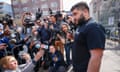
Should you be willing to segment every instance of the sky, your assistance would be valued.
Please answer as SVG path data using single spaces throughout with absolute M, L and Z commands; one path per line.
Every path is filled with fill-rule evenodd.
M 10 0 L 0 0 L 0 2 L 5 2 L 10 3 Z
M 70 10 L 72 6 L 76 4 L 77 3 L 82 1 L 87 2 L 88 6 L 89 4 L 91 1 L 92 0 L 63 0 L 63 9 L 66 10 Z
M 87 2 L 89 4 L 91 0 L 63 0 L 63 10 L 69 11 L 73 5 L 81 1 Z M 4 1 L 5 2 L 10 3 L 10 0 L 0 0 L 0 2 Z

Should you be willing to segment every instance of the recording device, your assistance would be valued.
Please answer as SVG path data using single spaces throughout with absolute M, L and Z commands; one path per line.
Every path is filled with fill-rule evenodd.
M 37 48 L 37 49 L 41 48 L 41 46 L 40 42 L 36 41 L 38 42 L 35 42 L 35 48 Z M 44 44 L 44 46 L 42 46 L 43 48 L 47 50 L 49 47 L 48 45 Z
M 36 44 L 35 47 L 36 48 L 38 49 L 42 47 L 41 46 L 40 44 Z M 50 47 L 48 45 L 44 45 L 44 49 L 48 50 L 47 49 Z
M 31 13 L 27 12 L 26 14 L 25 12 L 26 16 L 24 20 L 25 26 L 29 27 L 34 26 L 34 22 L 31 18 Z
M 13 22 L 12 17 L 8 14 L 6 14 L 2 19 L 3 24 L 8 24 L 6 25 L 12 26 L 13 24 Z

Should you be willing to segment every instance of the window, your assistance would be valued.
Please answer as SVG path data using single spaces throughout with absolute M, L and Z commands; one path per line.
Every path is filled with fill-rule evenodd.
M 42 9 L 47 8 L 48 8 L 48 5 L 46 4 L 42 4 L 41 7 Z
M 50 13 L 47 11 L 43 11 L 43 15 L 48 15 Z
M 24 7 L 23 10 L 24 11 L 28 11 L 28 7 Z
M 58 7 L 58 3 L 56 2 L 52 2 L 51 5 L 51 7 L 56 8 Z

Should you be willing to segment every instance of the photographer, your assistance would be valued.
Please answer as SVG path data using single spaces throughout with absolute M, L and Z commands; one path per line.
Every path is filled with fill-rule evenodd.
M 39 27 L 37 30 L 38 34 L 40 38 L 41 43 L 45 44 L 49 44 L 49 41 L 51 37 L 51 31 L 50 31 L 47 23 L 44 23 L 40 26 Z
M 44 72 L 45 71 L 46 72 L 48 69 L 50 65 L 51 61 L 50 53 L 49 52 L 47 48 L 46 50 L 46 45 L 45 44 L 41 44 L 40 50 L 43 50 L 44 52 L 44 54 L 38 62 L 38 66 L 36 66 L 36 69 L 39 69 L 40 72 Z
M 70 31 L 74 32 L 76 28 L 75 29 L 75 25 L 74 25 L 72 16 L 67 16 L 67 17 L 66 21 L 70 27 Z
M 60 26 L 62 22 L 64 22 L 65 21 L 63 15 L 60 11 L 57 11 L 55 16 L 57 20 L 57 22 L 56 23 Z
M 33 25 L 34 27 L 34 22 L 32 18 L 32 13 L 28 12 L 24 13 L 23 14 L 22 19 L 22 23 L 25 28 L 25 34 L 31 34 L 31 30 Z
M 62 36 L 58 34 L 57 36 L 58 36 L 63 44 L 64 44 L 66 56 L 66 62 L 68 68 L 71 64 L 70 53 L 70 49 L 71 51 L 73 43 L 74 39 L 73 41 L 73 35 L 72 31 L 70 31 L 69 25 L 67 23 L 63 23 L 61 26 L 62 32 L 63 30 L 64 35 Z
M 57 17 L 56 19 L 55 15 L 52 15 L 50 16 L 52 24 L 50 25 L 50 29 L 52 34 L 50 35 L 52 35 L 51 38 L 51 44 L 55 44 L 55 48 L 60 51 L 61 51 L 64 56 L 64 48 L 63 44 L 57 36 L 57 34 L 61 34 L 60 27 L 60 26 L 57 22 Z
M 13 21 L 12 17 L 8 14 L 7 14 L 2 18 L 2 22 L 4 26 L 8 25 L 11 30 L 13 27 Z
M 15 35 L 11 33 L 8 26 L 7 25 L 4 31 L 3 36 L 0 40 L 1 45 L 2 43 L 6 44 L 6 48 L 1 52 L 0 53 L 2 53 L 1 56 L 2 54 L 1 58 L 2 57 L 6 55 L 11 55 L 12 54 L 13 55 L 14 54 L 17 60 L 18 58 L 18 54 L 20 50 L 23 50 L 23 46 L 22 48 L 23 44 L 24 44 L 28 41 L 29 37 L 27 37 L 19 41 L 16 40 L 16 36 L 13 36 Z
M 8 29 L 5 29 L 4 34 L 3 32 L 2 36 L 0 40 L 0 45 L 1 43 L 3 47 L 4 46 L 0 52 L 0 58 L 4 57 L 6 54 L 6 50 L 11 48 L 8 48 L 9 44 L 9 42 L 10 38 L 9 40 L 10 32 Z
M 48 50 L 48 45 L 42 44 L 38 41 L 32 41 L 29 48 L 29 51 L 28 51 L 32 59 L 33 57 L 34 59 L 34 55 L 40 50 L 44 51 L 44 54 L 41 58 L 37 63 L 34 70 L 35 70 L 35 72 L 39 71 L 37 70 L 43 71 L 47 70 L 50 64 L 50 60 L 51 62 Z
M 66 72 L 65 69 L 65 64 L 63 55 L 60 51 L 56 50 L 55 46 L 53 45 L 51 45 L 50 48 L 50 53 L 52 54 L 50 54 L 52 61 L 49 68 L 48 72 Z

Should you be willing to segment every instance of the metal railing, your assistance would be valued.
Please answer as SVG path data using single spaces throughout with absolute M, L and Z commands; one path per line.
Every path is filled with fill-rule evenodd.
M 111 51 L 116 53 L 116 54 L 120 55 L 120 26 L 119 28 L 117 27 L 107 27 L 105 28 L 106 32 L 106 40 L 105 49 L 107 50 L 111 50 Z

